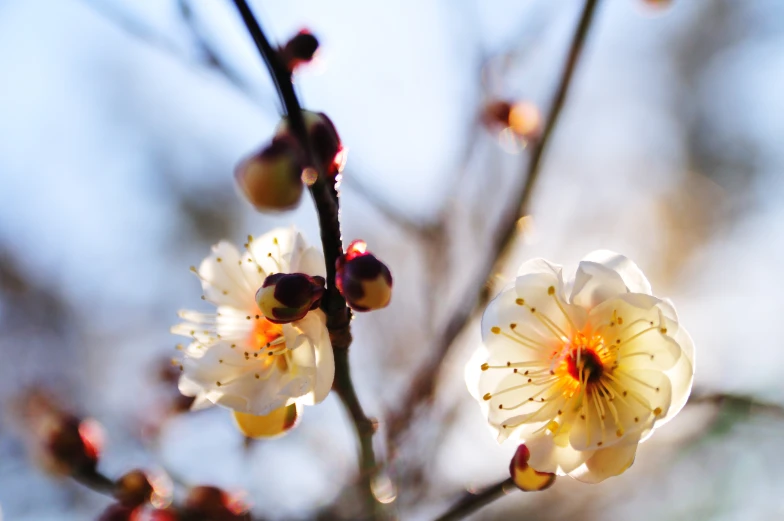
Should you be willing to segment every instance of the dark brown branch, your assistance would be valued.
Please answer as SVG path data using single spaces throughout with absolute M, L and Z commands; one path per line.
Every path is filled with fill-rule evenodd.
M 334 180 L 320 170 L 318 180 L 309 188 L 318 216 L 327 272 L 325 293 L 321 307 L 325 313 L 335 358 L 335 377 L 333 388 L 341 399 L 353 422 L 360 445 L 359 469 L 363 487 L 363 494 L 371 513 L 375 512 L 378 504 L 372 492 L 372 481 L 377 467 L 372 443 L 373 423 L 366 416 L 356 395 L 349 372 L 348 349 L 351 343 L 350 322 L 351 315 L 344 299 L 335 285 L 337 259 L 343 254 L 338 208 L 338 198 Z M 245 0 L 233 0 L 273 79 L 293 133 L 307 153 L 311 165 L 320 169 L 319 161 L 315 161 L 300 104 L 293 86 L 290 73 L 274 48 L 270 43 Z
M 90 471 L 78 472 L 72 476 L 73 480 L 94 491 L 109 496 L 114 497 L 116 486 L 115 482 L 106 476 L 95 470 L 88 470 Z
M 462 519 L 483 507 L 517 489 L 512 479 L 508 478 L 477 493 L 472 493 L 468 492 L 459 500 L 446 512 L 434 520 L 436 521 L 454 521 Z
M 457 337 L 468 326 L 472 317 L 486 305 L 491 296 L 488 280 L 503 264 L 514 244 L 518 219 L 528 214 L 531 197 L 540 173 L 544 153 L 550 141 L 565 103 L 573 77 L 583 50 L 599 0 L 586 0 L 579 22 L 572 38 L 568 54 L 550 104 L 550 109 L 540 139 L 533 144 L 530 158 L 525 173 L 525 182 L 503 218 L 493 242 L 487 264 L 483 268 L 479 279 L 461 301 L 465 304 L 455 312 L 442 334 L 429 359 L 417 372 L 402 402 L 401 408 L 389 415 L 388 439 L 391 453 L 399 444 L 400 438 L 410 425 L 420 405 L 431 400 L 435 390 L 437 376 L 442 362 Z

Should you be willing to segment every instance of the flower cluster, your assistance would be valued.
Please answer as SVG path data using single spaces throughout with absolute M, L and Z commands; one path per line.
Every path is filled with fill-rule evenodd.
M 191 269 L 200 278 L 205 299 L 217 307 L 213 314 L 190 311 L 179 312 L 183 322 L 173 327 L 171 332 L 191 338 L 191 342 L 183 347 L 179 387 L 182 394 L 195 397 L 194 408 L 217 404 L 231 409 L 240 428 L 248 436 L 274 436 L 287 431 L 297 422 L 303 406 L 321 402 L 331 390 L 334 373 L 334 361 L 324 314 L 309 301 L 305 313 L 292 316 L 293 320 L 283 323 L 268 319 L 259 307 L 255 296 L 268 277 L 298 272 L 313 279 L 326 276 L 323 256 L 315 248 L 307 247 L 301 235 L 292 229 L 276 229 L 258 238 L 249 237 L 242 254 L 229 242 L 219 242 L 198 268 Z
M 519 270 L 514 286 L 503 291 L 486 309 L 481 323 L 484 346 L 466 367 L 467 380 L 499 441 L 524 442 L 531 454 L 527 464 L 536 471 L 570 475 L 582 481 L 595 483 L 624 472 L 633 463 L 638 444 L 678 413 L 685 404 L 693 381 L 694 348 L 691 338 L 679 322 L 672 303 L 653 296 L 647 279 L 633 261 L 608 251 L 597 251 L 583 259 L 573 279 L 564 281 L 561 267 L 540 259 L 525 262 Z

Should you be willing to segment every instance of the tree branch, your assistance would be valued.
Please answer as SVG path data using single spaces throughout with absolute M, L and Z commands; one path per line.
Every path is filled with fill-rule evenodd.
M 462 519 L 483 507 L 517 489 L 512 479 L 508 478 L 477 493 L 466 492 L 464 496 L 445 512 L 434 521 L 454 521 Z
M 389 414 L 388 442 L 392 453 L 410 424 L 419 405 L 431 400 L 435 391 L 436 379 L 442 362 L 457 337 L 469 325 L 471 318 L 487 304 L 491 296 L 488 280 L 504 263 L 514 244 L 518 219 L 528 214 L 532 193 L 540 174 L 543 157 L 561 115 L 574 74 L 580 59 L 599 0 L 586 0 L 569 48 L 569 52 L 551 101 L 549 114 L 546 120 L 541 137 L 533 144 L 530 159 L 525 170 L 525 181 L 502 221 L 491 248 L 491 253 L 479 279 L 461 301 L 465 304 L 456 311 L 445 328 L 431 356 L 417 372 L 399 410 Z
M 350 322 L 351 314 L 343 297 L 335 285 L 337 259 L 343 254 L 339 217 L 338 198 L 334 180 L 319 171 L 318 180 L 309 188 L 317 211 L 327 272 L 325 294 L 320 305 L 325 314 L 335 357 L 335 378 L 333 386 L 349 414 L 354 425 L 360 445 L 359 468 L 365 498 L 371 513 L 375 513 L 378 504 L 372 492 L 372 482 L 376 469 L 376 461 L 372 443 L 373 423 L 366 416 L 356 395 L 349 371 L 348 348 L 351 343 Z M 310 164 L 320 169 L 319 162 L 315 161 L 300 105 L 292 83 L 290 73 L 267 38 L 245 0 L 233 0 L 271 75 L 288 118 L 292 132 L 308 155 Z

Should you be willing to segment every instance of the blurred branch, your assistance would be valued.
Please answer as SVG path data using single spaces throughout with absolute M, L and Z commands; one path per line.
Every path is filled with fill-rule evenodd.
M 466 492 L 464 496 L 459 500 L 446 512 L 437 518 L 435 521 L 454 521 L 462 519 L 470 514 L 515 490 L 518 490 L 511 478 L 510 477 L 477 493 Z
M 195 65 L 177 42 L 136 19 L 116 7 L 115 3 L 110 1 L 79 0 L 84 5 L 134 38 L 158 50 L 190 65 Z M 254 101 L 260 108 L 265 108 L 258 93 L 254 91 L 250 84 L 228 66 L 224 62 L 203 36 L 196 26 L 192 10 L 186 0 L 178 0 L 178 6 L 185 25 L 193 38 L 193 40 L 204 59 L 199 64 L 204 65 L 207 69 L 224 77 L 228 83 L 244 96 Z
M 784 406 L 774 403 L 758 401 L 752 396 L 739 395 L 727 393 L 709 393 L 707 394 L 692 394 L 686 405 L 711 404 L 718 406 L 731 405 L 746 407 L 750 412 L 756 412 L 774 415 L 784 418 Z
M 83 4 L 133 37 L 164 53 L 186 62 L 191 62 L 178 43 L 113 7 L 111 2 L 99 2 L 92 0 L 80 0 Z M 225 63 L 198 28 L 194 13 L 188 0 L 178 0 L 178 7 L 183 19 L 203 59 L 201 63 L 211 70 L 221 75 L 241 94 L 263 108 L 267 108 L 261 101 L 259 95 L 245 79 Z M 388 202 L 354 177 L 344 177 L 343 184 L 361 196 L 385 217 L 402 228 L 418 236 L 423 236 L 428 233 L 426 227 L 412 221 L 393 208 Z
M 417 372 L 400 408 L 389 415 L 388 443 L 392 454 L 409 426 L 419 405 L 431 400 L 435 391 L 436 379 L 442 362 L 457 337 L 465 330 L 474 314 L 485 306 L 490 298 L 489 278 L 502 266 L 514 245 L 518 219 L 528 214 L 532 193 L 540 173 L 543 156 L 559 120 L 576 69 L 580 59 L 599 0 L 586 0 L 569 48 L 569 52 L 551 101 L 549 113 L 540 139 L 533 144 L 531 155 L 525 173 L 525 180 L 514 202 L 501 222 L 492 246 L 487 265 L 483 268 L 480 279 L 461 301 L 464 305 L 457 310 L 449 321 L 431 356 Z
M 356 176 L 344 174 L 341 182 L 341 186 L 346 187 L 359 195 L 385 218 L 404 230 L 415 236 L 422 237 L 426 237 L 430 235 L 433 226 L 426 223 L 421 223 L 413 221 L 398 211 L 385 199 L 362 181 Z
M 327 317 L 327 325 L 332 343 L 335 359 L 335 376 L 333 387 L 347 410 L 354 425 L 360 447 L 359 468 L 360 478 L 363 484 L 362 491 L 369 513 L 375 518 L 380 506 L 372 491 L 373 478 L 376 472 L 376 461 L 372 443 L 373 423 L 365 414 L 355 392 L 349 371 L 348 350 L 352 340 L 350 329 L 351 314 L 343 297 L 335 286 L 336 272 L 336 261 L 343 253 L 335 179 L 320 170 L 317 181 L 309 187 L 317 211 L 327 272 L 326 290 L 321 307 Z M 308 155 L 310 165 L 321 168 L 312 151 L 301 108 L 291 80 L 291 75 L 268 40 L 245 0 L 233 0 L 273 79 L 293 132 Z
M 73 480 L 94 491 L 107 496 L 114 497 L 116 489 L 116 485 L 114 481 L 96 470 L 91 470 L 93 471 L 77 473 L 72 476 Z

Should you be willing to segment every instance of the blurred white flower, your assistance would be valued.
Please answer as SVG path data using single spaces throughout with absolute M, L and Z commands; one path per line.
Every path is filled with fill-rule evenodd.
M 209 314 L 193 311 L 181 311 L 179 315 L 185 321 L 171 328 L 173 333 L 191 338 L 190 344 L 181 347 L 184 353 L 179 389 L 184 395 L 196 397 L 194 409 L 215 404 L 231 409 L 239 427 L 248 436 L 272 436 L 280 434 L 293 427 L 300 415 L 302 405 L 312 405 L 321 402 L 331 390 L 334 374 L 334 359 L 323 312 L 317 309 L 309 312 L 302 319 L 286 324 L 275 324 L 264 318 L 257 306 L 255 295 L 267 276 L 276 273 L 303 273 L 313 276 L 326 276 L 323 255 L 313 247 L 307 247 L 301 235 L 293 229 L 276 229 L 258 238 L 249 237 L 242 254 L 229 242 L 219 242 L 198 269 L 191 267 L 201 280 L 205 299 L 217 307 L 217 313 Z
M 525 442 L 531 453 L 529 465 L 537 471 L 566 474 L 592 484 L 623 472 L 633 463 L 638 444 L 682 409 L 690 393 L 693 377 L 694 352 L 691 338 L 679 322 L 671 302 L 652 296 L 649 282 L 637 266 L 626 257 L 607 251 L 596 251 L 581 261 L 573 281 L 564 282 L 561 267 L 539 258 L 522 264 L 513 287 L 507 288 L 489 304 L 482 318 L 483 346 L 465 368 L 469 388 L 481 405 L 499 441 Z

